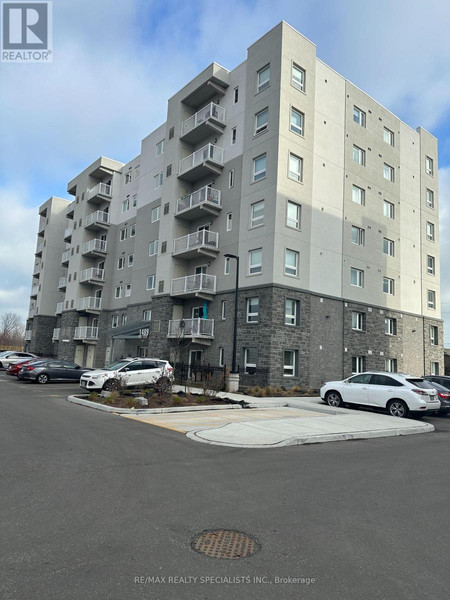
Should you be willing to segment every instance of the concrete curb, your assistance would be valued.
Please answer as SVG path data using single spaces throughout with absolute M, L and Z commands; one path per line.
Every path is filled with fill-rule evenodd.
M 144 409 L 134 409 L 118 408 L 100 404 L 74 396 L 67 397 L 67 401 L 94 409 L 117 414 L 124 414 L 139 415 L 168 413 L 187 412 L 232 409 L 242 409 L 243 407 L 238 404 L 210 405 L 195 406 L 175 407 Z

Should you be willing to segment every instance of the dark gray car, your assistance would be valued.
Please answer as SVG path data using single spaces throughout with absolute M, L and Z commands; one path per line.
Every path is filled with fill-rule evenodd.
M 48 383 L 50 381 L 78 381 L 83 374 L 92 369 L 80 366 L 72 362 L 60 360 L 51 360 L 36 361 L 29 363 L 20 369 L 17 379 L 35 381 L 42 384 Z

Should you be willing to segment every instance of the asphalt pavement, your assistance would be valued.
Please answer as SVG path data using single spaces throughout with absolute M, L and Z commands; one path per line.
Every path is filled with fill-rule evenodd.
M 139 599 L 279 599 L 302 598 L 361 600 L 445 600 L 448 596 L 449 481 L 447 459 L 450 447 L 450 417 L 425 417 L 437 430 L 430 434 L 279 448 L 273 451 L 222 447 L 195 443 L 179 433 L 66 402 L 65 397 L 78 391 L 77 384 L 40 385 L 17 382 L 0 371 L 0 470 L 1 492 L 0 597 L 6 600 Z M 238 529 L 258 538 L 262 550 L 250 558 L 237 560 L 207 558 L 191 550 L 191 537 L 205 529 Z

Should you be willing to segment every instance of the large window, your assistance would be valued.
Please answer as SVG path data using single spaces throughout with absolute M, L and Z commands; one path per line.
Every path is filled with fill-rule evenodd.
M 292 153 L 289 153 L 289 164 L 288 177 L 296 181 L 301 182 L 302 180 L 302 175 L 303 159 L 300 157 Z
M 387 238 L 383 238 L 383 253 L 390 256 L 394 257 L 394 241 Z
M 295 133 L 304 136 L 304 114 L 301 112 L 291 107 L 290 120 L 290 130 Z
M 427 258 L 427 273 L 431 275 L 435 275 L 435 257 L 428 255 Z
M 439 362 L 433 362 L 435 361 L 431 362 L 431 375 L 439 375 Z
M 251 205 L 250 224 L 251 228 L 259 226 L 264 224 L 264 200 L 255 203 Z
M 118 299 L 122 297 L 122 286 L 117 286 L 115 289 L 115 298 Z
M 160 172 L 154 176 L 154 189 L 156 189 L 162 186 L 163 182 L 163 172 Z
M 363 373 L 366 369 L 366 357 L 362 356 L 353 356 L 352 359 L 352 373 L 354 374 Z
M 253 372 L 255 371 L 257 363 L 258 355 L 257 349 L 249 347 L 244 349 L 244 368 L 246 373 Z
M 352 243 L 357 245 L 364 246 L 365 244 L 365 230 L 361 228 L 356 226 L 352 226 Z
M 298 326 L 299 322 L 299 301 L 292 299 L 285 299 L 285 319 L 284 321 L 285 325 L 294 326 Z
M 153 256 L 157 254 L 158 252 L 158 246 L 159 240 L 155 240 L 149 243 L 149 256 Z
M 143 320 L 146 321 L 151 321 L 151 309 L 147 309 L 143 310 Z
M 262 248 L 258 248 L 260 249 L 249 250 L 249 275 L 253 275 L 262 273 Z
M 267 65 L 261 69 L 257 72 L 257 92 L 259 92 L 266 88 L 270 85 L 270 65 Z
M 359 269 L 353 268 L 351 268 L 350 279 L 350 284 L 353 286 L 360 287 L 364 287 L 364 271 Z
M 386 163 L 384 163 L 383 171 L 383 175 L 385 179 L 389 180 L 390 182 L 394 182 L 395 177 L 395 173 L 394 168 Z
M 383 277 L 383 293 L 391 295 L 394 295 L 394 279 L 386 277 Z
M 385 200 L 384 199 L 383 206 L 383 213 L 385 217 L 392 219 L 394 219 L 395 212 L 394 211 L 394 204 Z
M 354 106 L 353 111 L 353 121 L 363 127 L 366 127 L 366 113 L 360 109 L 358 107 Z
M 129 198 L 125 199 L 127 200 L 122 201 L 122 213 L 123 213 L 129 210 Z
M 123 257 L 119 257 L 117 263 L 117 269 L 120 270 L 124 268 L 125 262 L 125 258 Z
M 224 268 L 224 273 L 225 275 L 229 275 L 230 274 L 231 264 L 231 260 L 229 257 L 225 257 Z
M 283 354 L 283 377 L 292 377 L 296 376 L 297 370 L 298 354 L 298 350 L 285 350 Z
M 285 249 L 285 262 L 284 271 L 285 275 L 297 277 L 298 276 L 299 258 L 299 252 L 289 249 Z
M 163 154 L 164 150 L 164 141 L 165 141 L 164 139 L 162 140 L 156 144 L 156 156 Z
M 427 156 L 426 158 L 425 165 L 425 170 L 428 175 L 434 175 L 434 166 L 433 159 Z
M 130 227 L 130 237 L 134 237 L 136 233 L 136 224 L 132 224 Z
M 147 277 L 146 285 L 146 289 L 148 290 L 152 290 L 155 289 L 156 277 L 156 275 L 151 275 Z
M 365 150 L 362 149 L 355 145 L 353 147 L 353 161 L 363 166 L 365 166 Z
M 433 309 L 433 311 L 436 307 L 436 292 L 432 290 L 428 290 L 427 295 L 427 305 L 429 309 Z
M 386 335 L 395 336 L 397 335 L 397 319 L 388 317 L 386 317 L 385 320 L 385 333 Z
M 126 297 L 130 297 L 131 296 L 132 286 L 131 284 L 126 284 L 125 291 L 125 295 Z
M 160 217 L 160 206 L 156 206 L 158 207 L 154 207 L 151 211 L 151 222 L 153 223 L 159 221 Z
M 391 146 L 394 146 L 394 133 L 390 130 L 388 128 L 384 127 L 384 131 L 383 138 L 385 142 Z
M 258 181 L 266 177 L 267 160 L 266 153 L 253 160 L 253 181 Z
M 427 188 L 426 193 L 426 204 L 428 208 L 434 208 L 434 192 L 431 190 Z
M 433 223 L 429 222 L 427 222 L 426 229 L 426 236 L 428 241 L 435 241 L 435 227 Z
M 433 345 L 437 346 L 438 344 L 438 327 L 436 326 L 431 325 L 430 328 L 430 341 L 431 345 Z
M 397 359 L 393 358 L 386 358 L 385 361 L 385 370 L 386 372 L 395 373 L 397 372 Z
M 356 331 L 365 331 L 366 329 L 366 314 L 363 312 L 356 311 L 352 311 L 352 329 Z
M 365 205 L 365 190 L 355 185 L 353 185 L 352 190 L 352 201 L 363 206 Z
M 296 229 L 300 230 L 301 226 L 301 206 L 298 204 L 288 199 L 287 204 L 287 223 L 286 221 L 287 226 Z
M 257 323 L 259 320 L 259 297 L 254 297 L 250 298 L 247 298 L 246 309 L 246 323 Z
M 112 318 L 112 325 L 111 323 L 112 328 L 116 328 L 118 327 L 119 319 L 118 315 L 113 315 Z
M 123 228 L 125 229 L 120 230 L 120 241 L 122 241 L 126 240 L 128 236 L 128 232 L 127 228 Z
M 266 108 L 256 114 L 255 117 L 255 135 L 256 135 L 263 132 L 263 131 L 267 130 L 268 126 L 268 108 Z
M 301 91 L 305 92 L 306 75 L 305 70 L 298 66 L 297 64 L 293 63 L 292 68 L 292 80 L 291 78 L 292 85 Z

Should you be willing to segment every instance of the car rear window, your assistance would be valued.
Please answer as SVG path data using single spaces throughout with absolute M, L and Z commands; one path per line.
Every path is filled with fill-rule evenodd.
M 424 389 L 432 389 L 434 385 L 430 382 L 423 379 L 417 378 L 415 379 L 411 378 L 406 380 L 408 381 L 408 382 L 417 387 Z

